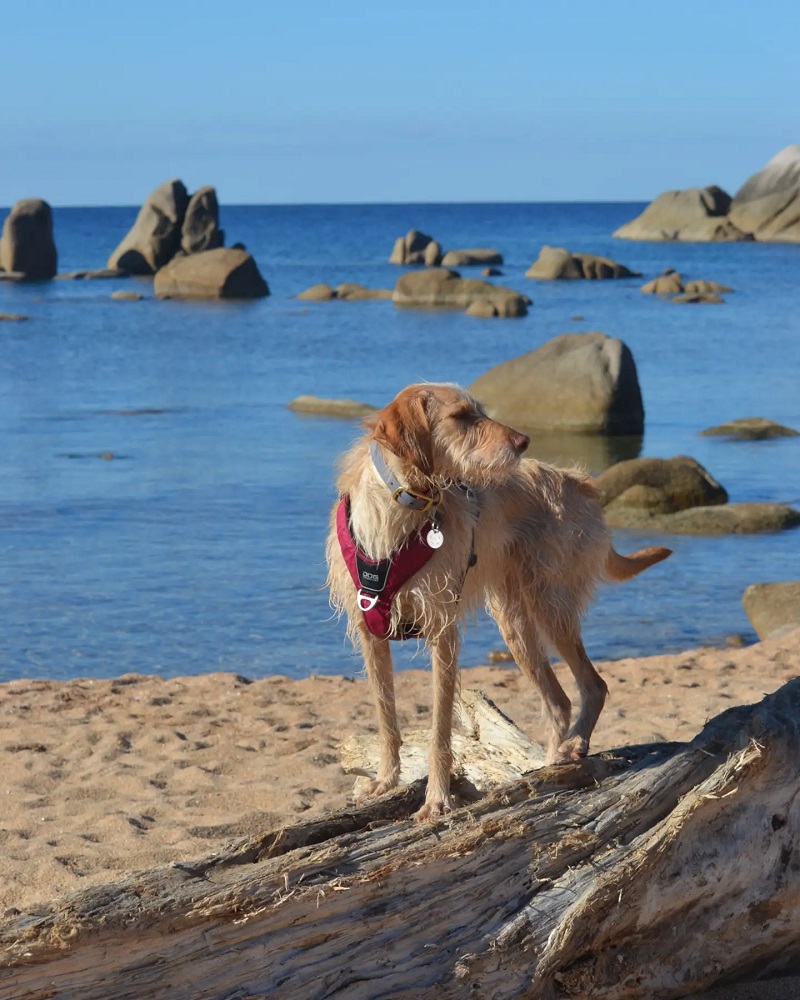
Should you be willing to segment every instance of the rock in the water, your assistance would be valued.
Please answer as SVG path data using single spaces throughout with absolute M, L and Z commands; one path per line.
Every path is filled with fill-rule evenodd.
M 558 430 L 579 433 L 625 435 L 641 435 L 644 425 L 644 408 L 634 360 L 629 348 L 621 341 L 598 332 L 564 334 L 549 341 L 537 349 L 498 365 L 479 377 L 470 387 L 472 392 L 484 402 L 492 416 L 527 430 Z
M 194 193 L 189 200 L 182 223 L 180 246 L 184 253 L 191 254 L 221 247 L 224 241 L 224 233 L 219 227 L 219 208 L 216 192 L 213 187 L 205 186 Z
M 229 248 L 219 248 L 199 253 L 176 257 L 156 273 L 154 283 L 155 294 L 159 298 L 247 299 L 264 297 L 269 294 L 269 288 L 259 272 L 255 260 L 246 251 Z
M 139 292 L 124 290 L 118 290 L 111 293 L 111 298 L 120 301 L 138 301 L 142 300 L 144 296 Z
M 28 316 L 23 314 L 5 313 L 0 313 L 0 322 L 19 322 L 29 320 Z
M 716 186 L 669 191 L 658 196 L 637 218 L 617 229 L 613 235 L 617 238 L 646 241 L 681 241 L 696 242 L 753 240 L 750 231 L 736 225 L 727 215 L 731 202 L 730 194 Z
M 730 207 L 730 220 L 738 227 L 754 234 L 757 240 L 763 241 L 800 242 L 800 145 L 790 145 L 783 149 L 759 171 L 745 182 L 734 197 Z
M 719 295 L 732 292 L 732 288 L 718 282 L 709 280 L 693 280 L 686 283 L 683 291 L 688 294 L 707 295 Z
M 721 296 L 712 293 L 694 292 L 683 291 L 684 292 L 671 298 L 671 302 L 678 303 L 701 304 L 721 304 L 725 301 Z
M 397 281 L 392 298 L 395 305 L 401 307 L 438 309 L 467 309 L 477 300 L 486 299 L 496 308 L 496 315 L 503 317 L 517 317 L 526 315 L 530 299 L 519 292 L 478 279 L 464 279 L 456 272 L 442 268 L 406 273 Z
M 766 533 L 794 528 L 800 525 L 800 512 L 786 505 L 777 503 L 737 503 L 714 506 L 699 506 L 672 513 L 654 513 L 646 509 L 612 504 L 605 509 L 605 521 L 613 527 L 681 534 L 701 534 L 706 535 Z
M 437 266 L 441 259 L 441 245 L 430 236 L 411 228 L 405 237 L 401 237 L 396 240 L 389 262 L 400 265 L 423 264 L 430 266 Z
M 52 211 L 48 203 L 42 199 L 30 198 L 17 201 L 4 221 L 0 245 L 0 266 L 8 273 L 22 276 L 20 280 L 31 281 L 48 280 L 55 276 L 57 268 L 57 254 L 53 233 Z
M 336 297 L 341 300 L 349 301 L 390 300 L 393 296 L 393 289 L 370 289 L 361 284 L 352 282 L 339 284 L 336 289 Z
M 288 404 L 289 408 L 298 412 L 346 418 L 362 417 L 376 411 L 376 406 L 349 399 L 335 399 L 323 398 L 311 395 L 303 395 L 296 398 Z
M 607 279 L 637 277 L 641 273 L 632 271 L 623 265 L 598 255 L 583 253 L 573 253 L 563 248 L 544 245 L 541 250 L 538 258 L 527 271 L 525 277 L 542 280 L 597 279 Z
M 742 597 L 744 609 L 760 639 L 764 640 L 779 629 L 800 627 L 800 581 L 771 583 L 756 583 L 747 587 Z
M 498 265 L 503 264 L 502 254 L 498 250 L 487 248 L 469 248 L 471 249 L 448 250 L 440 262 L 443 267 Z
M 55 277 L 59 280 L 100 280 L 115 279 L 129 277 L 129 272 L 116 268 L 105 268 L 101 269 L 79 270 L 57 274 Z
M 312 286 L 297 295 L 295 298 L 306 301 L 328 301 L 336 298 L 337 293 L 333 287 L 328 284 L 321 283 Z
M 658 277 L 642 286 L 640 291 L 646 294 L 667 295 L 674 295 L 684 291 L 684 285 L 681 275 L 676 271 L 672 270 L 668 270 Z
M 794 429 L 761 417 L 735 419 L 699 432 L 704 436 L 724 436 L 748 441 L 800 436 L 800 432 Z
M 638 508 L 651 513 L 672 513 L 694 507 L 726 504 L 728 499 L 727 491 L 695 460 L 686 456 L 678 456 L 670 459 L 650 458 L 638 458 L 618 463 L 601 474 L 594 482 L 605 508 Z
M 182 226 L 189 199 L 185 186 L 180 180 L 174 179 L 163 184 L 151 193 L 141 208 L 132 228 L 109 258 L 107 267 L 120 269 L 133 274 L 153 274 L 170 261 L 180 247 Z
M 484 277 L 493 277 L 502 276 L 503 272 L 495 267 L 490 266 L 482 269 L 481 274 Z

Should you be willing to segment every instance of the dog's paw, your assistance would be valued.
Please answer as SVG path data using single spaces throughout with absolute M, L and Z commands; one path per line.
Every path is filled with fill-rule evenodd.
M 358 804 L 371 799 L 377 798 L 391 791 L 396 788 L 399 781 L 395 778 L 384 780 L 364 780 L 359 786 L 356 799 Z
M 426 801 L 420 809 L 413 815 L 413 819 L 418 823 L 433 822 L 441 819 L 451 812 L 451 805 L 449 799 L 435 799 L 431 801 Z
M 560 744 L 554 756 L 552 763 L 556 763 L 574 761 L 583 759 L 588 755 L 589 749 L 589 743 L 587 739 L 579 736 L 574 736 L 566 739 Z

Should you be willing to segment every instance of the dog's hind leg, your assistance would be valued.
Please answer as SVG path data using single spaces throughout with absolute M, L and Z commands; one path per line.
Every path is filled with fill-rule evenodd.
M 559 749 L 569 726 L 571 707 L 569 699 L 555 676 L 535 622 L 529 610 L 519 598 L 507 594 L 491 601 L 490 610 L 497 623 L 501 634 L 519 668 L 538 690 L 542 699 L 544 713 L 549 725 L 549 734 L 546 745 L 548 763 L 563 759 Z
M 557 650 L 567 663 L 575 678 L 580 694 L 580 708 L 576 718 L 558 749 L 558 760 L 580 759 L 588 754 L 590 739 L 604 705 L 608 692 L 607 685 L 592 663 L 585 650 L 577 626 L 570 628 L 566 627 L 550 629 L 550 637 Z
M 392 657 L 388 641 L 374 636 L 362 629 L 360 635 L 363 654 L 378 718 L 380 754 L 377 778 L 361 795 L 368 797 L 380 795 L 398 786 L 400 772 L 400 748 L 402 744 L 396 712 Z
M 420 822 L 438 818 L 450 811 L 450 783 L 452 763 L 451 739 L 455 693 L 458 680 L 458 655 L 460 647 L 460 638 L 456 626 L 451 626 L 429 643 L 434 687 L 433 712 L 429 759 L 429 773 L 425 802 L 415 815 L 415 819 Z

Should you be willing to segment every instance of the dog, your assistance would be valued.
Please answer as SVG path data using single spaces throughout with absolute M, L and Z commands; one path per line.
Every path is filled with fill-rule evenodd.
M 365 433 L 342 458 L 326 547 L 330 601 L 335 611 L 347 616 L 349 638 L 360 644 L 378 715 L 380 758 L 377 776 L 365 796 L 380 796 L 399 784 L 401 737 L 396 716 L 391 639 L 422 637 L 429 651 L 433 677 L 433 712 L 426 800 L 414 817 L 419 821 L 435 820 L 450 811 L 451 731 L 458 676 L 459 622 L 483 605 L 494 620 L 516 663 L 540 692 L 548 728 L 547 759 L 551 763 L 584 758 L 609 689 L 583 649 L 580 621 L 599 581 L 626 580 L 671 555 L 671 550 L 655 546 L 627 556 L 615 552 L 596 491 L 589 477 L 579 470 L 563 470 L 524 456 L 529 437 L 489 417 L 483 405 L 462 387 L 448 383 L 421 383 L 404 388 L 389 405 L 365 419 Z M 576 680 L 581 702 L 571 723 L 571 703 L 554 674 L 546 649 L 552 646 L 564 658 Z

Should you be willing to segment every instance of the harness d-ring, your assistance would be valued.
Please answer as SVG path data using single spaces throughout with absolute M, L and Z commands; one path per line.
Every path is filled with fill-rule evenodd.
M 360 589 L 357 594 L 357 601 L 359 608 L 362 612 L 367 612 L 372 610 L 376 605 L 381 595 L 377 593 L 373 594 L 367 593 Z

